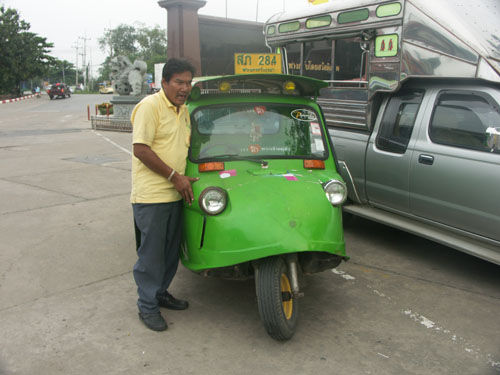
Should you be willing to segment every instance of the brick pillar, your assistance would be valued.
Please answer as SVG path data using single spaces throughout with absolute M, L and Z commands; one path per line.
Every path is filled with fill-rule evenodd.
M 167 39 L 167 58 L 177 57 L 178 58 L 185 58 L 191 62 L 197 70 L 195 75 L 201 76 L 201 62 L 198 17 L 197 11 L 207 3 L 203 0 L 162 0 L 158 2 L 159 6 L 167 10 Z

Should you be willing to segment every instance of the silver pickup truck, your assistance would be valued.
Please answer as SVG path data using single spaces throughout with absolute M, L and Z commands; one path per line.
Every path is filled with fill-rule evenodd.
M 344 211 L 380 222 L 436 241 L 495 263 L 500 264 L 500 200 L 498 196 L 500 188 L 500 87 L 492 85 L 425 81 L 420 80 L 414 83 L 408 83 L 399 91 L 383 99 L 372 132 L 331 128 L 330 133 L 343 176 L 348 186 L 349 201 L 344 207 Z

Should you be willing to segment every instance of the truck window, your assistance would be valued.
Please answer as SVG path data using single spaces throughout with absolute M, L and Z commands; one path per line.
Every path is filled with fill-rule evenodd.
M 500 122 L 500 112 L 498 108 L 495 108 L 493 99 L 486 94 L 467 92 L 462 93 L 442 91 L 439 96 L 433 112 L 429 133 L 431 140 L 435 143 L 456 147 L 470 149 L 492 153 L 492 148 L 488 145 L 488 129 L 497 127 Z M 497 148 L 493 152 L 498 152 Z
M 391 97 L 384 113 L 376 141 L 377 147 L 382 150 L 394 153 L 405 154 L 412 132 L 418 111 L 423 95 L 423 91 L 407 92 L 401 92 Z

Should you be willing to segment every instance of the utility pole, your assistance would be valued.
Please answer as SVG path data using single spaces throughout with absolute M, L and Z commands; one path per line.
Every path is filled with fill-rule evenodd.
M 75 86 L 78 87 L 78 50 L 79 52 L 78 38 L 77 40 L 73 46 L 71 47 L 76 49 L 76 53 L 75 68 L 76 72 L 75 77 Z
M 90 47 L 90 66 L 89 64 L 90 68 L 89 70 L 90 74 L 90 81 L 91 83 L 90 85 L 92 88 L 93 84 L 92 86 L 93 78 L 93 72 L 92 55 L 92 47 Z
M 82 61 L 82 66 L 84 78 L 84 88 L 88 87 L 87 86 L 87 79 L 88 71 L 86 63 L 86 59 L 87 47 L 86 49 L 87 44 L 87 40 L 90 40 L 90 38 L 87 38 L 85 34 L 85 37 L 79 37 L 79 39 L 83 40 L 84 44 L 83 48 Z

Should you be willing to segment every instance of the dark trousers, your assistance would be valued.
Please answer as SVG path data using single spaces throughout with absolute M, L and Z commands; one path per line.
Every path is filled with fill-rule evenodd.
M 138 300 L 137 304 L 140 312 L 147 313 L 154 313 L 160 311 L 156 294 L 163 294 L 168 288 L 176 273 L 179 261 L 179 253 L 181 237 L 182 201 L 153 204 L 133 204 L 134 224 L 135 224 L 138 260 L 133 269 L 134 276 L 138 289 Z

